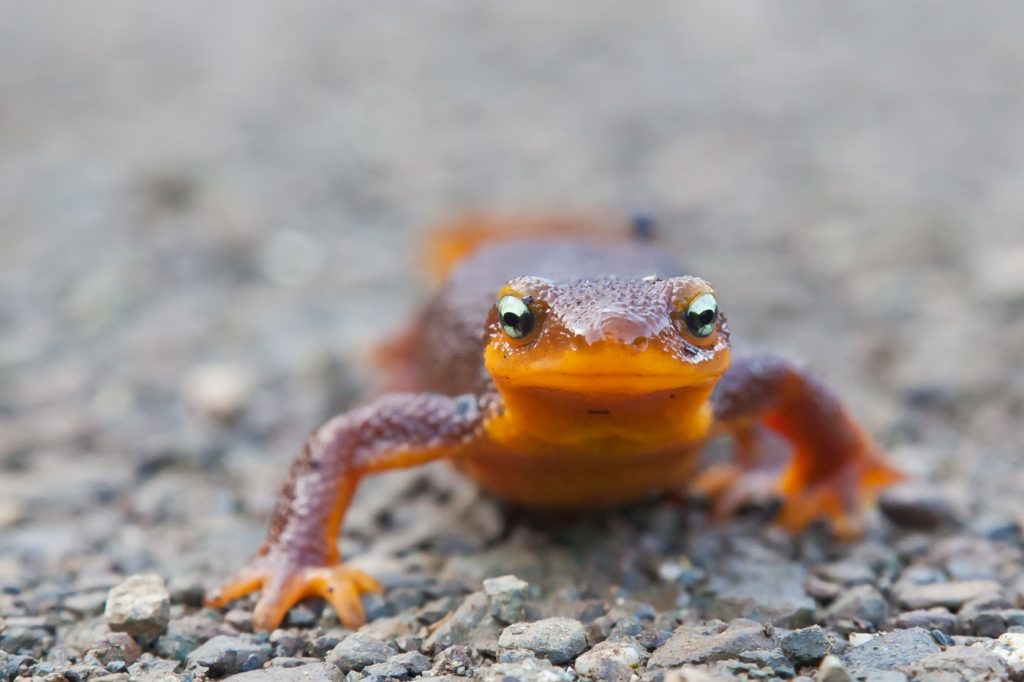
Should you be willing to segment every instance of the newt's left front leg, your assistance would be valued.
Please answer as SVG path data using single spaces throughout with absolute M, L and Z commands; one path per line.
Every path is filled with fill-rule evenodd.
M 339 530 L 360 478 L 367 474 L 419 465 L 437 459 L 458 457 L 467 453 L 481 436 L 482 413 L 476 396 L 451 397 L 434 394 L 391 394 L 331 420 L 310 436 L 290 472 L 273 514 L 270 530 L 255 559 L 207 598 L 207 606 L 218 607 L 249 592 L 263 590 L 254 613 L 254 628 L 268 631 L 278 625 L 291 607 L 303 598 L 319 595 L 331 603 L 343 624 L 354 628 L 366 621 L 359 594 L 381 590 L 375 579 L 341 564 L 337 544 Z
M 787 360 L 772 356 L 760 356 L 737 361 L 723 376 L 713 395 L 713 404 L 718 428 L 735 434 L 738 454 L 742 470 L 717 477 L 706 489 L 717 488 L 734 501 L 748 492 L 757 480 L 762 480 L 780 441 L 790 447 L 790 456 L 780 465 L 776 464 L 775 492 L 784 499 L 778 522 L 792 531 L 798 531 L 817 518 L 828 518 L 839 536 L 853 536 L 860 532 L 864 507 L 875 497 L 880 489 L 905 477 L 897 469 L 886 463 L 870 437 L 847 411 L 836 396 L 818 380 Z

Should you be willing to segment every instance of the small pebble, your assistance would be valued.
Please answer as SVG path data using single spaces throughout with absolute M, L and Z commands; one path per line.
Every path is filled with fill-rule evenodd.
M 500 647 L 507 649 L 526 649 L 557 664 L 568 663 L 585 650 L 587 645 L 584 626 L 577 620 L 561 617 L 555 617 L 531 623 L 519 623 L 510 625 L 502 631 L 498 643 Z
M 968 581 L 956 581 L 918 585 L 903 585 L 897 591 L 896 595 L 899 602 L 904 608 L 912 610 L 942 606 L 954 611 L 959 609 L 968 601 L 984 596 L 1000 593 L 1004 588 L 998 582 L 987 580 L 972 580 Z
M 240 638 L 223 635 L 213 638 L 189 654 L 187 658 L 188 669 L 206 668 L 210 674 L 217 677 L 259 669 L 271 658 L 272 650 L 268 644 L 259 644 Z
M 606 641 L 598 644 L 588 651 L 580 655 L 576 660 L 574 668 L 581 676 L 594 678 L 598 668 L 608 660 L 625 666 L 629 668 L 636 668 L 640 663 L 641 657 L 638 645 L 624 642 L 610 642 Z
M 883 621 L 888 617 L 889 609 L 888 602 L 882 594 L 872 585 L 861 585 L 852 588 L 841 594 L 826 611 L 825 616 L 827 621 L 841 631 L 848 632 L 863 630 L 877 630 Z
M 496 578 L 491 578 L 483 580 L 483 587 L 489 602 L 491 615 L 499 622 L 508 625 L 525 620 L 527 620 L 527 605 L 529 597 L 529 584 L 513 575 L 507 575 Z
M 135 637 L 155 638 L 166 630 L 170 617 L 170 596 L 162 578 L 153 574 L 132 576 L 110 590 L 105 610 L 105 616 L 112 631 L 124 632 Z
M 892 485 L 883 491 L 879 497 L 879 508 L 890 520 L 899 525 L 910 528 L 929 530 L 945 526 L 955 525 L 958 521 L 958 514 L 947 496 L 938 487 L 918 482 Z
M 95 657 L 101 663 L 109 666 L 110 662 L 119 661 L 129 665 L 135 662 L 141 655 L 141 650 L 139 646 L 131 636 L 123 632 L 112 632 L 105 635 L 95 642 L 85 655 Z
M 360 671 L 368 666 L 385 662 L 395 653 L 387 644 L 361 633 L 353 633 L 343 639 L 326 658 L 327 662 L 334 664 L 344 673 L 351 671 Z
M 786 656 L 798 666 L 804 666 L 815 665 L 832 650 L 831 638 L 818 626 L 813 626 L 791 632 L 783 638 L 781 643 L 782 649 Z

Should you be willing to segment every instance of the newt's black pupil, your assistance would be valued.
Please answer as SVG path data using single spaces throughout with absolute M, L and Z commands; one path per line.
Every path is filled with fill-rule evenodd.
M 509 295 L 502 298 L 497 305 L 503 330 L 509 336 L 513 338 L 521 338 L 527 335 L 532 330 L 534 322 L 533 315 L 525 300 Z
M 702 294 L 691 303 L 684 317 L 687 328 L 696 336 L 703 338 L 711 335 L 715 329 L 717 320 L 717 302 L 712 294 Z

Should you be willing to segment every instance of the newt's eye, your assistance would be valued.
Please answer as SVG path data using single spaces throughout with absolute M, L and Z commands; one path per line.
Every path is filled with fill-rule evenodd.
M 530 309 L 527 301 L 511 295 L 505 295 L 498 301 L 497 308 L 502 328 L 509 337 L 516 339 L 523 338 L 533 329 L 535 320 L 533 313 Z
M 687 327 L 696 337 L 703 338 L 710 336 L 716 328 L 718 312 L 716 299 L 713 294 L 705 293 L 694 299 L 689 305 L 684 315 L 684 320 Z

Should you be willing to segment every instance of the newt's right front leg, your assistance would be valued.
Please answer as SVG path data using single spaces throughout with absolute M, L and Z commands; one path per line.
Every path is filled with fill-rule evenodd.
M 249 592 L 263 590 L 253 615 L 255 629 L 273 630 L 292 606 L 305 597 L 319 596 L 331 603 L 344 625 L 355 628 L 366 621 L 359 594 L 380 590 L 379 584 L 369 576 L 341 564 L 336 540 L 345 514 L 362 475 L 419 465 L 437 459 L 457 457 L 466 453 L 481 436 L 483 418 L 477 397 L 469 395 L 454 397 L 432 394 L 392 394 L 330 420 L 310 437 L 292 467 L 273 514 L 270 530 L 255 559 L 206 598 L 207 606 L 219 607 Z

